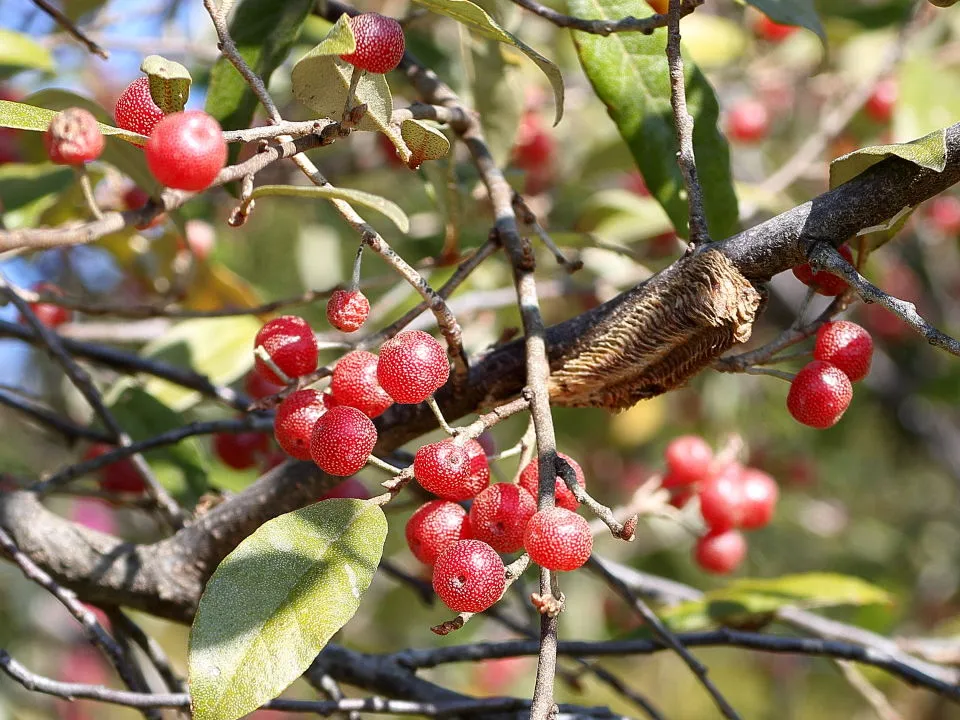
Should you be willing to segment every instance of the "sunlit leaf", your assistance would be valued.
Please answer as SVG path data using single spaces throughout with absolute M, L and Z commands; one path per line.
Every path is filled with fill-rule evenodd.
M 830 163 L 830 184 L 831 188 L 842 184 L 865 171 L 870 167 L 891 156 L 899 157 L 921 167 L 941 172 L 946 164 L 946 132 L 941 128 L 921 138 L 906 143 L 874 146 L 859 149 L 835 159 Z
M 411 154 L 409 165 L 414 169 L 426 161 L 435 160 L 445 157 L 450 149 L 450 142 L 440 130 L 423 121 L 412 119 L 406 119 L 401 125 L 401 135 Z
M 263 185 L 256 188 L 250 197 L 255 198 L 266 196 L 282 196 L 312 198 L 319 198 L 331 200 L 343 200 L 353 204 L 360 205 L 377 211 L 389 219 L 404 233 L 409 232 L 409 219 L 402 209 L 394 203 L 380 196 L 354 189 L 334 187 L 329 185 L 320 186 Z
M 0 28 L 0 73 L 29 69 L 47 72 L 52 72 L 55 68 L 54 60 L 51 52 L 26 34 L 7 29 Z
M 151 96 L 155 104 L 166 114 L 178 112 L 183 110 L 188 99 L 192 80 L 190 73 L 184 65 L 157 55 L 150 55 L 143 60 L 140 67 L 141 71 L 147 74 Z
M 329 55 L 314 48 L 297 62 L 292 71 L 291 80 L 294 97 L 320 117 L 340 120 L 346 105 L 347 97 L 354 66 L 333 55 Z M 366 111 L 357 127 L 361 130 L 372 131 L 387 131 L 393 111 L 392 97 L 384 75 L 377 73 L 364 73 L 356 88 L 352 105 L 366 104 Z

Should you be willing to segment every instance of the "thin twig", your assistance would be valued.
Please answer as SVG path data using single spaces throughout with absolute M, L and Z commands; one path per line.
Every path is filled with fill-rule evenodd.
M 53 429 L 71 440 L 81 439 L 108 443 L 112 441 L 112 436 L 97 429 L 78 425 L 71 422 L 60 414 L 41 406 L 36 402 L 9 392 L 4 389 L 0 389 L 0 404 L 14 409 Z
M 845 660 L 836 660 L 835 663 L 849 684 L 859 693 L 875 712 L 880 720 L 902 720 L 901 716 L 894 708 L 887 697 L 869 681 L 853 663 Z
M 644 18 L 637 18 L 629 16 L 616 20 L 604 20 L 586 19 L 562 14 L 533 0 L 511 0 L 517 5 L 547 20 L 557 26 L 588 33 L 606 36 L 613 33 L 628 32 L 639 32 L 645 34 L 650 34 L 656 29 L 667 26 L 668 14 L 657 14 Z M 683 17 L 691 12 L 705 0 L 687 0 L 682 6 Z
M 89 52 L 105 60 L 109 59 L 110 55 L 108 51 L 95 42 L 81 30 L 65 15 L 57 8 L 46 0 L 31 0 L 35 5 L 48 15 L 59 25 L 72 36 L 86 47 Z

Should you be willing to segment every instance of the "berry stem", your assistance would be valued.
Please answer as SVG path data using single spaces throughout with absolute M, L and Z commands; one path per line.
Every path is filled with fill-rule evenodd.
M 81 189 L 85 203 L 96 220 L 102 220 L 103 216 L 94 196 L 93 191 L 88 172 L 85 165 L 77 165 L 75 169 Z
M 458 430 L 450 426 L 447 422 L 433 395 L 432 395 L 425 401 L 437 419 L 442 430 L 447 434 L 452 436 L 457 434 Z
M 744 368 L 742 372 L 754 375 L 766 375 L 776 377 L 784 380 L 788 382 L 792 382 L 795 376 L 795 374 L 771 368 L 756 366 L 749 366 Z
M 292 381 L 276 364 L 262 345 L 258 345 L 254 350 L 254 354 L 286 385 L 290 385 Z
M 373 455 L 368 456 L 368 463 L 387 472 L 395 477 L 399 475 L 404 471 Z
M 569 463 L 559 454 L 556 459 L 557 472 L 562 478 L 578 502 L 582 503 L 607 526 L 613 536 L 628 541 L 635 540 L 635 530 L 639 519 L 636 514 L 632 515 L 623 523 L 618 522 L 611 508 L 602 504 L 587 493 L 583 487 L 578 483 L 576 473 Z
M 355 93 L 361 79 L 365 74 L 366 71 L 354 65 L 346 100 L 341 122 L 345 124 L 350 120 L 353 107 Z
M 362 255 L 364 246 L 362 243 L 358 248 L 355 257 L 352 269 L 350 284 L 348 290 L 352 292 L 359 290 Z

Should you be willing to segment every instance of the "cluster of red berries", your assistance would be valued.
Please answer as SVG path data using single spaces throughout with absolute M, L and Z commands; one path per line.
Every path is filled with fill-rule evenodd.
M 454 438 L 423 446 L 417 451 L 414 462 L 414 474 L 420 485 L 439 498 L 423 505 L 409 518 L 405 533 L 411 552 L 422 562 L 433 567 L 433 586 L 441 600 L 456 612 L 481 612 L 501 598 L 505 584 L 505 567 L 499 555 L 525 550 L 534 562 L 550 570 L 569 571 L 579 568 L 587 561 L 592 550 L 592 536 L 587 521 L 575 512 L 579 504 L 560 476 L 556 478 L 556 506 L 537 511 L 538 460 L 534 460 L 521 471 L 518 484 L 506 483 L 489 484 L 490 472 L 486 456 L 478 441 Z M 581 488 L 585 483 L 582 468 L 572 459 L 559 452 L 573 470 Z M 473 499 L 468 512 L 457 503 Z

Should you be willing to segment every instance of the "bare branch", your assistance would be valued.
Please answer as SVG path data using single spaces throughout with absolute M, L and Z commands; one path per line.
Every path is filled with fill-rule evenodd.
M 533 0 L 511 0 L 516 4 L 560 27 L 605 36 L 615 33 L 626 32 L 639 32 L 645 34 L 650 34 L 657 28 L 665 27 L 668 22 L 668 14 L 655 14 L 646 18 L 637 18 L 630 16 L 617 20 L 592 20 L 562 14 Z M 681 17 L 690 14 L 698 6 L 702 4 L 704 0 L 686 0 L 681 7 Z
M 110 53 L 94 41 L 74 24 L 72 21 L 57 8 L 47 0 L 31 0 L 35 5 L 48 15 L 67 32 L 86 47 L 88 51 L 104 60 L 109 59 Z

